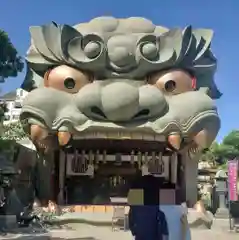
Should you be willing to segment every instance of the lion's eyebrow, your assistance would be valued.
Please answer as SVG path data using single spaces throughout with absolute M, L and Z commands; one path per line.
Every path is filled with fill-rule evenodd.
M 53 21 L 50 25 L 36 26 L 30 28 L 31 36 L 32 40 L 30 50 L 27 54 L 26 60 L 29 70 L 24 82 L 23 86 L 35 85 L 39 86 L 39 81 L 43 82 L 43 74 L 50 68 L 61 65 L 67 65 L 74 68 L 91 72 L 96 76 L 106 79 L 114 78 L 116 75 L 123 78 L 134 79 L 141 79 L 155 71 L 160 71 L 168 68 L 171 69 L 175 68 L 190 69 L 197 80 L 197 88 L 206 87 L 210 89 L 210 97 L 218 99 L 221 95 L 214 82 L 214 74 L 216 70 L 217 60 L 212 53 L 210 45 L 213 35 L 213 31 L 209 29 L 193 29 L 191 25 L 184 28 L 167 29 L 153 24 L 150 20 L 138 17 L 119 19 L 112 17 L 99 17 L 93 19 L 87 23 L 81 23 L 74 26 L 64 25 L 59 25 Z M 125 48 L 129 47 L 127 44 L 134 46 L 132 42 L 135 38 L 135 49 L 131 52 L 133 56 L 128 57 L 130 63 L 122 66 L 116 66 L 116 69 L 108 66 L 113 66 L 114 61 L 108 56 L 123 44 Z M 118 38 L 111 45 L 111 50 L 107 49 L 107 45 L 111 38 Z M 97 55 L 90 59 L 91 55 L 87 55 L 92 51 Z M 87 51 L 83 48 L 89 43 L 94 43 L 87 47 Z M 100 51 L 92 47 L 101 47 Z M 119 36 L 119 34 L 125 35 L 125 38 Z M 155 48 L 158 54 L 153 54 Z M 127 68 L 128 64 L 133 66 Z

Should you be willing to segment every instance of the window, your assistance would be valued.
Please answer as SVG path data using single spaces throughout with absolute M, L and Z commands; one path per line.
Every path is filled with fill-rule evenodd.
M 22 108 L 21 101 L 19 100 L 14 102 L 16 103 L 14 104 L 15 106 L 13 107 L 18 108 Z

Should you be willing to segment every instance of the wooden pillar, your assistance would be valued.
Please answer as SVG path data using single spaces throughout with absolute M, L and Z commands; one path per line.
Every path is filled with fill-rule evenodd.
M 197 201 L 197 183 L 198 165 L 198 156 L 194 156 L 193 160 L 189 157 L 187 153 L 184 153 L 180 156 L 182 156 L 182 160 L 184 167 L 184 179 L 186 194 L 186 201 L 188 202 L 189 206 L 189 207 L 193 207 L 194 205 Z
M 54 197 L 53 201 L 55 202 L 59 201 L 56 199 L 58 199 L 59 189 L 59 151 L 53 151 L 53 155 L 54 163 L 52 174 L 52 183 L 54 187 Z
M 38 154 L 37 157 L 36 171 L 35 175 L 36 179 L 36 188 L 35 186 L 36 191 L 36 195 L 42 204 L 42 205 L 46 205 L 47 204 L 49 200 L 53 200 L 54 198 L 54 185 L 52 179 L 52 173 L 54 161 L 53 160 L 53 154 L 54 153 L 50 152 L 46 154 Z
M 171 177 L 170 181 L 175 184 L 177 184 L 178 174 L 178 155 L 179 154 L 175 153 L 170 157 L 171 166 L 169 167 L 171 167 L 170 171 L 171 173 Z
M 65 203 L 64 195 L 65 189 L 65 176 L 66 168 L 65 170 L 66 166 L 66 153 L 61 150 L 60 149 L 59 160 L 59 192 L 57 201 L 59 205 L 64 205 Z

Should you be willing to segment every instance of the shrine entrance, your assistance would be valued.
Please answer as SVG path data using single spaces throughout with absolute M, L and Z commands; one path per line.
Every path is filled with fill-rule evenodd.
M 69 178 L 66 183 L 67 193 L 67 204 L 75 204 L 73 205 L 81 204 L 85 205 L 94 204 L 94 205 L 101 204 L 108 205 L 106 204 L 111 204 L 111 198 L 126 198 L 130 187 L 130 181 L 127 177 L 111 175 L 107 177 L 98 176 L 93 179 L 87 177 L 75 178 Z
M 86 176 L 80 176 L 68 177 L 66 179 L 66 204 L 71 204 L 75 205 L 79 204 L 88 205 L 90 204 L 95 205 L 101 204 L 106 205 L 112 203 L 112 199 L 121 199 L 121 204 L 124 197 L 126 204 L 127 200 L 127 196 L 131 185 L 135 178 L 135 171 L 125 171 L 124 173 L 125 168 L 118 168 L 117 171 L 112 166 L 108 166 L 105 168 L 100 169 L 95 173 L 94 177 Z
M 58 162 L 59 166 L 55 168 L 59 173 L 59 186 L 58 203 L 62 205 L 66 204 L 75 205 L 104 204 L 102 205 L 112 204 L 112 198 L 124 198 L 127 203 L 127 196 L 137 178 L 143 180 L 142 176 L 150 174 L 156 176 L 156 180 L 158 187 L 159 202 L 163 204 L 173 204 L 182 202 L 185 198 L 183 191 L 185 183 L 183 179 L 184 175 L 180 155 L 173 152 L 159 153 L 154 152 L 150 153 L 133 152 L 129 155 L 119 153 L 113 154 L 109 154 L 90 151 L 82 151 L 80 152 L 76 149 L 72 151 L 60 151 L 60 158 Z

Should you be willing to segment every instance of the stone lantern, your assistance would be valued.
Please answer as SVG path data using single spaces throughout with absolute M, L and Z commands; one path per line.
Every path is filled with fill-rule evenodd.
M 219 203 L 219 207 L 216 212 L 215 217 L 218 218 L 228 218 L 229 216 L 229 211 L 226 205 L 228 188 L 227 183 L 227 175 L 225 171 L 223 170 L 219 170 L 216 174 L 215 178 L 216 182 L 216 192 L 218 196 Z

